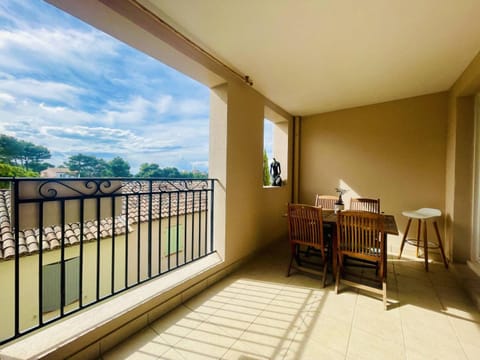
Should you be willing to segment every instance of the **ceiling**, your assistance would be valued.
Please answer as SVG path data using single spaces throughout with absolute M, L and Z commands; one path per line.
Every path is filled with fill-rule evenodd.
M 480 0 L 470 0 L 263 0 L 138 0 L 141 4 L 206 51 L 235 70 L 250 77 L 254 88 L 291 114 L 302 116 L 399 99 L 448 90 L 480 50 Z

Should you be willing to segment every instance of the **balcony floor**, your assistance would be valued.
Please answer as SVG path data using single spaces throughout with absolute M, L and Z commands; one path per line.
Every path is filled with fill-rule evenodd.
M 428 273 L 424 271 L 423 263 L 412 258 L 390 258 L 388 262 L 388 310 L 384 311 L 380 298 L 343 286 L 339 294 L 335 294 L 331 276 L 326 287 L 321 290 L 319 279 L 299 273 L 285 277 L 288 255 L 288 248 L 280 246 L 255 258 L 239 270 L 164 316 L 104 355 L 103 359 L 228 359 L 250 360 L 257 359 L 419 359 L 480 359 L 480 314 L 458 282 L 452 270 L 446 270 L 440 262 L 432 263 Z

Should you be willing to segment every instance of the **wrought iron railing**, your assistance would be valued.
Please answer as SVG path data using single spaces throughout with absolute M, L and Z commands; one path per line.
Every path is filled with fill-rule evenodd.
M 0 345 L 5 343 L 142 283 L 215 252 L 213 237 L 213 208 L 215 179 L 80 178 L 73 179 L 14 178 L 0 178 L 0 250 Z

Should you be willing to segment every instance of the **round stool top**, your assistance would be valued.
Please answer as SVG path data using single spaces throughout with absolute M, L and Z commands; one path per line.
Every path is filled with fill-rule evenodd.
M 407 211 L 403 211 L 402 214 L 407 217 L 411 218 L 420 219 L 427 219 L 441 216 L 441 212 L 439 209 L 429 208 L 422 208 L 420 209 Z

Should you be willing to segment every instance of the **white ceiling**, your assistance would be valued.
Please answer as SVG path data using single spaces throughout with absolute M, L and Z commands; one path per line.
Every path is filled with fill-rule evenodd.
M 226 0 L 140 0 L 141 3 L 199 46 L 234 69 L 252 78 L 256 90 L 293 115 L 307 115 L 448 90 L 480 50 L 480 0 Z

